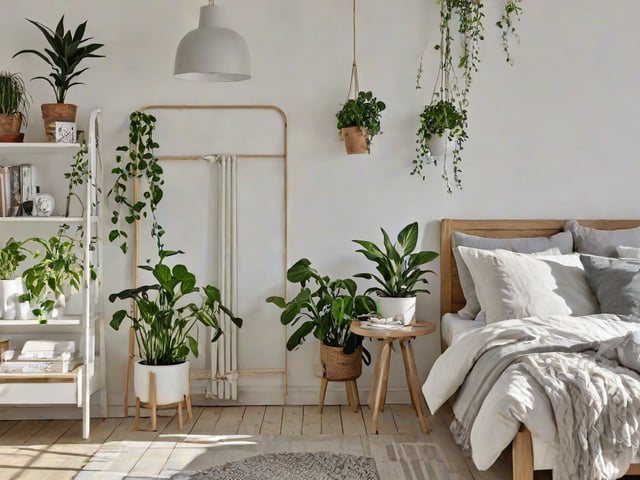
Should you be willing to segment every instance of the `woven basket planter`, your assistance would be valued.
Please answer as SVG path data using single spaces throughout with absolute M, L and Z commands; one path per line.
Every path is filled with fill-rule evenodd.
M 362 374 L 362 347 L 358 347 L 352 354 L 345 354 L 342 347 L 335 347 L 327 346 L 321 343 L 320 346 L 320 355 L 323 372 L 323 376 L 330 381 L 344 381 L 357 379 Z

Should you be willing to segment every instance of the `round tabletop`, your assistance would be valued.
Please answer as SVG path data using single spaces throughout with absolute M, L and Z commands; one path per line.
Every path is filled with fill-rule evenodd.
M 367 337 L 379 339 L 403 339 L 426 335 L 432 333 L 437 329 L 434 323 L 426 321 L 419 321 L 414 324 L 391 329 L 376 327 L 369 327 L 365 326 L 369 322 L 353 321 L 350 326 L 351 332 Z

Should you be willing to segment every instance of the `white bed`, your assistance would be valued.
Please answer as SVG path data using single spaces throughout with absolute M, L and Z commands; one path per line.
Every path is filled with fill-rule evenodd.
M 501 376 L 484 401 L 471 432 L 474 462 L 481 469 L 489 468 L 503 449 L 514 439 L 514 455 L 513 478 L 519 480 L 533 479 L 533 470 L 554 468 L 557 452 L 554 440 L 556 436 L 554 417 L 548 398 L 540 386 L 523 377 L 517 370 L 508 368 Z M 455 230 L 482 236 L 495 238 L 549 236 L 561 231 L 564 222 L 560 220 L 443 220 L 441 231 L 441 309 L 442 313 L 441 334 L 443 347 L 460 344 L 457 351 L 473 349 L 469 342 L 482 341 L 482 334 L 465 335 L 471 331 L 481 332 L 484 322 L 462 318 L 454 313 L 464 306 L 465 302 L 451 250 L 451 232 Z M 452 353 L 456 348 L 447 351 L 443 359 L 450 369 L 430 374 L 423 389 L 429 405 L 441 403 L 455 393 L 455 374 L 461 375 L 460 384 L 464 381 L 464 366 L 455 366 L 456 358 Z M 575 331 L 582 331 L 586 339 L 603 339 L 613 333 L 623 335 L 627 330 L 640 329 L 640 324 L 632 325 L 611 323 L 606 315 L 592 318 L 585 322 L 576 321 L 578 317 L 550 320 L 551 326 L 557 320 L 559 329 L 572 322 Z M 630 228 L 640 225 L 640 221 L 589 221 L 581 223 L 600 229 Z M 516 390 L 519 398 L 524 395 L 529 399 L 526 408 L 515 415 L 510 415 L 517 407 L 508 393 Z M 638 474 L 640 469 L 633 463 L 627 473 Z M 520 418 L 530 429 L 525 428 L 515 419 Z M 600 332 L 601 325 L 606 325 L 605 331 Z M 433 395 L 434 388 L 439 391 Z

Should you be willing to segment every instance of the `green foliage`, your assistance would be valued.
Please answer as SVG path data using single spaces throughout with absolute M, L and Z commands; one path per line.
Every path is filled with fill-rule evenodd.
M 9 238 L 4 247 L 0 251 L 0 279 L 5 280 L 9 280 L 14 278 L 19 266 L 27 257 L 25 253 L 26 249 L 24 247 L 22 242 L 18 242 L 13 238 Z
M 83 282 L 84 268 L 81 251 L 83 247 L 83 231 L 81 227 L 77 228 L 72 236 L 69 232 L 70 226 L 63 223 L 57 234 L 47 239 L 32 237 L 25 240 L 24 244 L 33 243 L 37 249 L 34 253 L 34 258 L 39 259 L 37 263 L 23 272 L 23 277 L 27 292 L 19 297 L 20 302 L 27 301 L 31 303 L 33 313 L 44 322 L 54 308 L 56 299 L 58 296 L 80 291 Z M 95 280 L 97 275 L 93 266 L 90 271 L 90 280 Z
M 458 188 L 462 188 L 460 176 L 461 150 L 468 137 L 466 131 L 468 126 L 467 119 L 468 99 L 474 74 L 478 72 L 480 60 L 480 43 L 484 38 L 484 6 L 481 0 L 437 0 L 440 6 L 440 42 L 434 47 L 440 54 L 439 70 L 430 104 L 426 106 L 420 116 L 420 128 L 417 134 L 417 158 L 413 162 L 414 168 L 411 174 L 418 174 L 425 180 L 423 166 L 438 163 L 428 147 L 428 142 L 432 135 L 442 135 L 432 128 L 450 124 L 448 138 L 455 142 L 456 147 L 452 150 L 453 184 Z M 513 63 L 509 51 L 508 38 L 511 34 L 517 38 L 515 19 L 519 20 L 522 10 L 519 4 L 520 0 L 506 0 L 502 17 L 496 24 L 502 31 L 501 36 L 507 62 Z M 452 192 L 447 165 L 447 154 L 442 161 L 443 172 L 441 177 L 445 180 L 448 193 Z M 418 70 L 416 88 L 421 88 L 423 65 L 421 60 Z M 458 41 L 461 53 L 454 59 L 454 44 Z
M 135 111 L 130 114 L 129 145 L 117 147 L 117 151 L 123 153 L 116 156 L 116 166 L 111 170 L 115 177 L 114 184 L 108 194 L 119 207 L 112 212 L 111 222 L 114 226 L 108 235 L 111 242 L 120 241 L 120 248 L 124 254 L 128 252 L 128 233 L 120 227 L 121 218 L 129 225 L 149 215 L 152 219 L 152 230 L 151 235 L 156 239 L 158 250 L 163 251 L 162 237 L 165 231 L 157 220 L 156 214 L 158 206 L 163 197 L 163 170 L 154 155 L 154 150 L 160 147 L 153 138 L 156 119 L 153 115 Z M 136 180 L 144 180 L 139 186 L 142 196 L 135 201 L 128 196 L 133 190 L 133 185 Z
M 81 211 L 80 216 L 84 216 L 85 206 L 82 199 L 82 194 L 75 193 L 75 189 L 84 185 L 87 181 L 92 183 L 92 187 L 99 191 L 100 189 L 93 180 L 89 168 L 87 155 L 88 150 L 86 145 L 82 145 L 79 151 L 74 155 L 70 170 L 64 174 L 64 178 L 68 180 L 68 188 L 67 192 L 65 212 L 64 216 L 67 217 L 70 215 L 71 200 L 75 197 L 81 207 Z
M 198 325 L 213 328 L 212 342 L 216 341 L 223 332 L 220 326 L 219 316 L 221 312 L 227 315 L 236 326 L 241 327 L 243 322 L 221 303 L 220 291 L 212 285 L 198 287 L 196 277 L 184 265 L 178 264 L 171 268 L 161 261 L 154 266 L 143 265 L 138 268 L 152 272 L 155 283 L 120 291 L 109 296 L 109 301 L 114 303 L 118 300 L 135 301 L 136 311 L 118 310 L 113 315 L 109 326 L 118 331 L 124 319 L 129 318 L 134 331 L 139 354 L 146 365 L 171 365 L 184 361 L 191 351 L 196 358 L 199 353 L 197 339 L 191 335 L 192 329 Z
M 380 285 L 369 288 L 365 293 L 375 293 L 379 296 L 386 297 L 412 297 L 421 292 L 430 293 L 427 289 L 419 288 L 419 284 L 428 284 L 427 279 L 422 278 L 424 274 L 435 273 L 431 270 L 425 270 L 420 267 L 436 259 L 438 254 L 432 251 L 426 251 L 414 252 L 417 246 L 418 230 L 418 223 L 414 222 L 403 228 L 398 235 L 394 245 L 385 230 L 381 228 L 383 236 L 383 249 L 372 242 L 364 240 L 352 240 L 363 248 L 355 251 L 363 254 L 367 259 L 375 263 L 379 275 L 367 273 L 356 274 L 355 277 L 374 280 Z
M 337 120 L 337 128 L 340 129 L 348 127 L 359 127 L 367 130 L 367 145 L 370 145 L 373 137 L 381 133 L 381 112 L 386 109 L 385 103 L 376 99 L 373 95 L 371 91 L 359 91 L 355 99 L 348 99 L 340 111 L 336 114 Z
M 467 110 L 457 108 L 451 100 L 437 100 L 425 106 L 420 116 L 420 126 L 417 133 L 416 148 L 416 158 L 413 162 L 414 168 L 411 174 L 420 175 L 424 181 L 426 177 L 424 167 L 432 164 L 437 165 L 437 159 L 432 153 L 429 145 L 432 138 L 446 136 L 449 141 L 453 141 L 455 146 L 452 152 L 453 181 L 457 187 L 461 189 L 460 171 L 461 153 L 464 142 L 468 137 L 466 130 L 467 126 Z M 442 158 L 442 177 L 445 181 L 448 193 L 452 191 L 448 173 L 447 158 Z
M 65 31 L 63 14 L 54 30 L 34 20 L 26 19 L 32 24 L 44 35 L 49 47 L 44 49 L 44 53 L 31 49 L 20 50 L 13 57 L 26 53 L 34 54 L 51 67 L 52 71 L 48 77 L 38 76 L 32 79 L 40 79 L 45 81 L 53 88 L 57 103 L 64 103 L 68 91 L 71 87 L 84 83 L 78 81 L 78 77 L 89 68 L 84 68 L 76 71 L 80 63 L 87 58 L 99 58 L 105 56 L 94 53 L 105 45 L 96 43 L 86 43 L 94 37 L 85 37 L 86 21 L 80 24 L 73 33 L 69 30 Z
M 352 333 L 350 329 L 351 322 L 356 318 L 376 311 L 375 301 L 366 295 L 358 295 L 356 283 L 351 279 L 343 279 L 332 280 L 327 276 L 321 276 L 308 259 L 302 258 L 290 267 L 287 273 L 288 282 L 300 284 L 301 289 L 295 297 L 287 303 L 283 297 L 274 296 L 265 299 L 283 310 L 280 319 L 282 324 L 294 326 L 300 322 L 296 330 L 292 333 L 287 342 L 287 349 L 291 351 L 300 346 L 308 335 L 312 335 L 326 345 L 336 347 L 342 347 L 345 354 L 353 353 L 358 346 L 362 346 L 363 337 Z M 371 358 L 369 353 L 363 346 L 363 360 L 368 366 Z
M 19 74 L 6 71 L 0 73 L 0 113 L 8 115 L 20 115 L 23 120 L 26 124 L 28 110 L 32 99 L 26 89 L 25 83 Z

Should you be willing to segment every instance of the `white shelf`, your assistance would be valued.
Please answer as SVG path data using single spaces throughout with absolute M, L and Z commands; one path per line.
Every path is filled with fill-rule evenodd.
M 17 217 L 0 217 L 0 223 L 5 222 L 40 222 L 61 224 L 62 223 L 75 224 L 84 222 L 84 217 L 76 217 L 54 216 L 45 217 L 27 216 L 21 216 Z M 99 220 L 97 216 L 91 216 L 91 222 L 96 222 Z
M 7 155 L 32 155 L 55 154 L 61 152 L 74 152 L 80 149 L 80 144 L 76 143 L 49 143 L 45 142 L 31 143 L 16 143 L 0 142 L 0 156 Z

